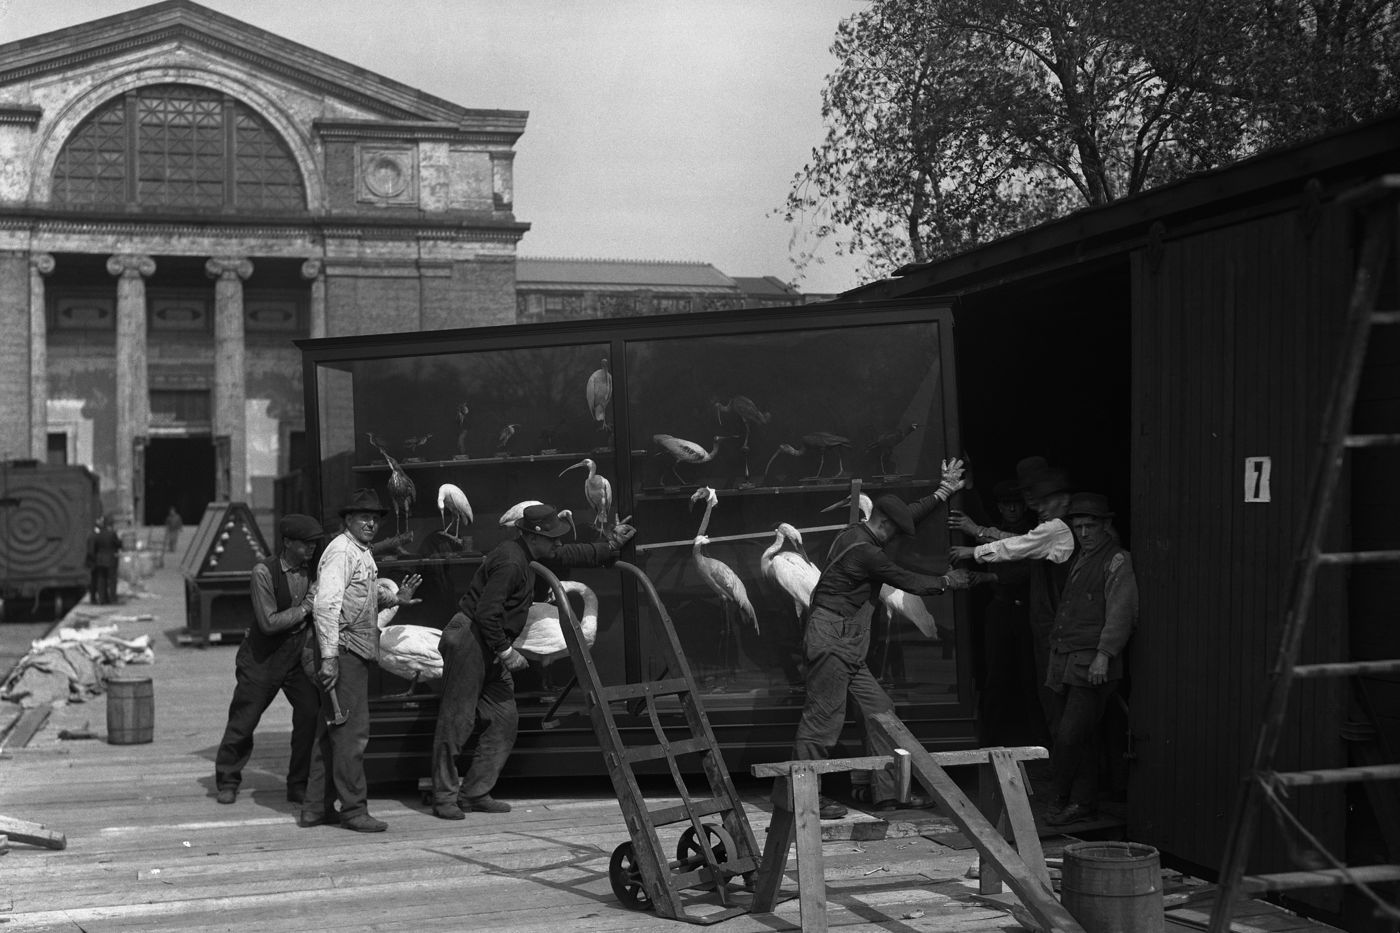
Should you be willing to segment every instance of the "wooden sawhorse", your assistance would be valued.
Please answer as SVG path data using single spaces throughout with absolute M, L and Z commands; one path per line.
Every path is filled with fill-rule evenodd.
M 1052 887 L 1032 815 L 1019 761 L 1047 757 L 1043 747 L 979 749 L 931 754 L 891 711 L 871 716 L 872 728 L 882 732 L 896 752 L 894 756 L 786 762 L 753 766 L 754 776 L 789 777 L 790 799 L 785 809 L 777 800 L 757 877 L 752 912 L 772 911 L 776 905 L 789 851 L 796 840 L 802 930 L 821 933 L 827 929 L 820 825 L 817 802 L 819 774 L 827 772 L 894 767 L 897 772 L 907 767 L 980 853 L 979 893 L 999 893 L 1003 879 L 1044 929 L 1058 933 L 1084 933 L 1083 928 L 1058 901 Z M 958 765 L 981 765 L 983 780 L 996 779 L 995 797 L 983 792 L 989 810 L 1000 803 L 995 826 L 963 792 L 943 768 Z

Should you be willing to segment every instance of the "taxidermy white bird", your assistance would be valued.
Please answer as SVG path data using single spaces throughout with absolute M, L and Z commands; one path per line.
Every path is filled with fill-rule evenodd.
M 405 696 L 412 693 L 420 680 L 430 680 L 442 677 L 443 664 L 439 646 L 441 631 L 427 626 L 391 623 L 400 607 L 392 606 L 379 611 L 377 619 L 379 634 L 379 648 L 377 663 L 382 669 L 411 682 L 405 693 L 394 696 Z M 378 578 L 378 588 L 391 595 L 398 593 L 398 585 L 390 579 Z
M 546 673 L 551 662 L 568 655 L 568 645 L 564 635 L 559 607 L 553 603 L 534 602 L 528 611 L 526 624 L 513 643 L 513 647 L 526 657 L 539 662 Z M 577 616 L 586 648 L 591 648 L 596 641 L 598 624 L 598 598 L 592 589 L 580 582 L 565 580 L 560 582 L 561 587 L 570 598 L 581 597 L 583 604 L 582 613 Z
M 612 395 L 612 379 L 608 366 L 608 358 L 603 358 L 599 369 L 592 372 L 587 381 L 585 391 L 587 404 L 591 415 L 598 424 L 599 430 L 607 431 L 611 429 L 606 420 L 607 411 Z
M 807 556 L 800 531 L 788 523 L 780 523 L 775 530 L 775 539 L 760 557 L 759 565 L 762 576 L 779 587 L 793 599 L 795 610 L 799 619 L 804 617 L 810 606 L 812 592 L 820 577 L 820 572 Z
M 443 483 L 438 489 L 437 504 L 443 523 L 442 534 L 455 540 L 462 524 L 471 525 L 474 519 L 473 510 L 467 497 L 461 488 L 451 483 Z M 449 523 L 453 529 L 453 533 L 448 534 Z M 452 517 L 448 518 L 449 511 Z
M 722 442 L 730 436 L 714 436 L 714 446 L 708 452 L 697 443 L 667 434 L 655 434 L 652 439 L 664 452 L 673 458 L 672 472 L 683 486 L 687 481 L 676 471 L 679 463 L 699 464 L 712 461 L 718 452 Z
M 509 508 L 497 519 L 500 527 L 514 527 L 521 519 L 526 508 L 544 503 L 538 500 L 522 500 Z M 557 514 L 560 518 L 569 522 L 575 538 L 577 537 L 572 511 L 568 509 L 558 509 Z
M 710 542 L 705 535 L 713 508 L 718 504 L 717 494 L 712 487 L 701 487 L 690 498 L 692 506 L 701 501 L 706 503 L 705 512 L 692 547 L 693 561 L 703 580 L 723 601 L 726 611 L 726 622 L 730 610 L 735 610 L 759 632 L 759 626 L 755 610 L 750 602 L 743 582 L 732 568 L 721 561 L 707 555 L 702 549 Z
M 883 584 L 880 589 L 878 599 L 891 617 L 900 617 L 912 622 L 924 636 L 935 640 L 939 640 L 939 630 L 934 617 L 928 609 L 923 597 L 896 589 L 887 584 Z M 858 509 L 862 521 L 868 521 L 873 509 L 873 503 L 868 495 L 861 493 L 858 499 Z M 850 496 L 822 510 L 826 512 L 850 508 Z
M 584 482 L 584 496 L 596 513 L 592 524 L 601 534 L 612 524 L 613 508 L 613 495 L 611 483 L 607 478 L 597 473 L 596 464 L 592 459 L 586 458 L 560 472 L 559 477 L 572 470 L 582 468 L 587 469 L 588 475 Z

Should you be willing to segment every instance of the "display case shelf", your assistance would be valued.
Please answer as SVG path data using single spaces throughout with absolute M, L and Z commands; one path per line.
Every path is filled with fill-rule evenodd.
M 379 560 L 384 574 L 422 573 L 421 605 L 402 608 L 395 621 L 441 627 L 450 618 L 485 554 L 515 533 L 498 522 L 515 503 L 536 499 L 573 512 L 579 541 L 598 541 L 611 523 L 625 517 L 639 532 L 625 556 L 650 577 L 670 615 L 732 768 L 788 753 L 803 700 L 802 625 L 793 600 L 763 569 L 780 523 L 798 528 L 818 569 L 849 513 L 825 510 L 848 496 L 854 476 L 872 498 L 889 491 L 913 501 L 937 485 L 941 460 L 959 453 L 949 312 L 941 306 L 858 307 L 831 305 L 625 320 L 617 319 L 302 341 L 314 500 L 329 523 L 356 487 L 371 486 L 389 510 L 382 533 L 414 532 L 416 553 Z M 970 635 L 957 624 L 962 601 L 950 595 L 922 600 L 938 629 L 930 634 L 908 619 L 876 614 L 868 663 L 910 724 L 933 745 L 962 744 L 972 738 Z M 653 679 L 650 611 L 615 571 L 578 569 L 570 575 L 594 589 L 601 605 L 592 657 L 606 683 Z M 523 714 L 519 748 L 528 748 L 524 771 L 602 770 L 595 745 L 576 728 L 547 732 Z M 896 561 L 918 572 L 943 573 L 950 539 L 941 516 L 886 549 Z M 571 672 L 565 660 L 542 668 L 534 664 L 515 679 L 522 712 L 550 703 Z M 742 584 L 752 614 L 729 609 L 701 574 L 694 543 L 704 521 L 703 557 L 725 564 Z M 435 533 L 454 517 L 438 511 L 437 492 L 448 483 L 468 496 L 475 521 L 452 529 L 473 551 L 463 554 Z M 705 445 L 705 461 L 679 463 L 680 484 L 653 437 L 662 433 Z M 586 470 L 564 471 L 586 459 L 611 483 L 611 509 L 598 516 L 585 491 Z M 413 449 L 418 459 L 397 460 L 417 494 L 393 496 L 395 475 L 384 455 Z M 499 456 L 495 439 L 504 425 L 515 426 L 517 454 Z M 561 721 L 585 723 L 583 698 L 575 695 L 560 710 Z M 428 751 L 405 746 L 384 757 L 405 768 Z M 716 505 L 702 511 L 690 499 L 701 485 L 716 489 Z M 825 454 L 811 438 L 826 433 L 850 442 Z M 859 736 L 852 730 L 842 741 L 854 750 Z

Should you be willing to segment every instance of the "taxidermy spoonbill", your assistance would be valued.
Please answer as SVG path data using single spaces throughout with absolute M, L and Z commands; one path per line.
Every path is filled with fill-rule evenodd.
M 667 434 L 655 434 L 652 439 L 664 452 L 673 458 L 672 471 L 681 484 L 685 485 L 686 481 L 679 473 L 677 469 L 680 462 L 695 464 L 710 462 L 717 455 L 722 441 L 733 437 L 716 435 L 713 439 L 713 446 L 708 452 L 697 443 Z

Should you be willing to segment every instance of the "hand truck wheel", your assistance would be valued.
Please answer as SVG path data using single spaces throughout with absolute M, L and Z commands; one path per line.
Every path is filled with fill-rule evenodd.
M 676 857 L 677 861 L 690 868 L 704 866 L 704 857 L 696 834 L 693 827 L 689 827 L 682 834 L 677 844 Z M 728 861 L 730 848 L 735 848 L 732 838 L 722 827 L 707 823 L 701 825 L 716 863 L 721 865 Z M 751 871 L 743 874 L 742 879 L 746 889 L 752 889 L 756 872 Z
M 629 841 L 621 844 L 614 850 L 610 859 L 609 878 L 613 892 L 620 902 L 629 909 L 638 911 L 651 909 L 652 903 L 645 890 L 633 843 Z

